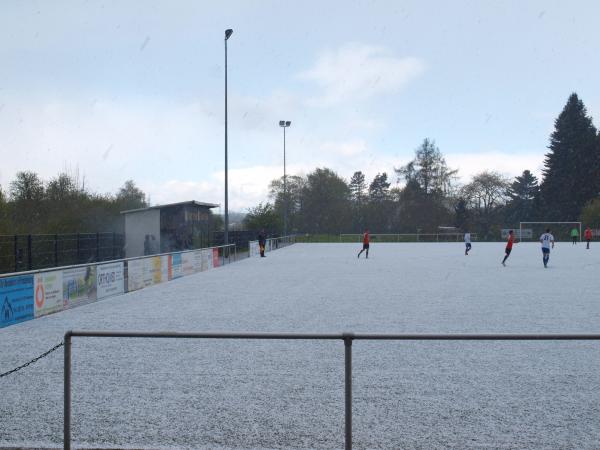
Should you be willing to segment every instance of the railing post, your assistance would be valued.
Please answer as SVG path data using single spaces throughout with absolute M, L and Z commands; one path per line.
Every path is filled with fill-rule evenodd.
M 98 231 L 96 234 L 96 262 L 99 262 L 100 260 L 100 234 Z
M 352 349 L 353 333 L 343 333 L 344 344 L 345 348 L 345 450 L 352 450 Z
M 71 450 L 71 372 L 71 332 L 69 331 L 65 334 L 64 341 L 64 409 L 63 416 L 64 414 L 63 446 L 64 450 Z

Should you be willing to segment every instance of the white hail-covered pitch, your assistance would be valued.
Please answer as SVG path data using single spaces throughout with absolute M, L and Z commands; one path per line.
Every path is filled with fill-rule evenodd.
M 600 333 L 600 245 L 595 243 L 588 252 L 582 244 L 558 243 L 551 255 L 549 268 L 544 270 L 538 244 L 516 244 L 506 268 L 501 266 L 504 243 L 474 243 L 470 256 L 464 256 L 464 244 L 372 244 L 369 260 L 355 258 L 360 244 L 299 244 L 225 267 L 0 330 L 0 372 L 12 368 L 59 342 L 67 329 L 202 331 L 509 333 Z M 343 342 L 151 340 L 73 338 L 73 440 L 77 446 L 155 448 L 343 448 Z M 600 342 L 360 342 L 353 344 L 354 388 L 354 443 L 356 448 L 596 448 L 600 445 Z M 62 350 L 34 365 L 0 380 L 0 446 L 60 446 L 62 442 Z

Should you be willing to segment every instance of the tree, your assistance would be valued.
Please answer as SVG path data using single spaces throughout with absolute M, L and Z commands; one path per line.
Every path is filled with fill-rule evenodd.
M 491 224 L 499 219 L 499 214 L 500 209 L 506 202 L 508 197 L 507 192 L 509 185 L 509 181 L 503 176 L 497 172 L 484 171 L 474 176 L 471 182 L 463 187 L 461 191 L 461 197 L 467 202 L 482 233 L 485 237 L 489 237 L 491 229 Z
M 77 194 L 78 192 L 77 180 L 69 174 L 63 172 L 49 182 L 46 189 L 46 196 L 49 200 L 58 201 L 63 201 L 71 198 Z
M 272 233 L 280 229 L 282 224 L 282 218 L 275 210 L 273 205 L 267 202 L 266 204 L 261 203 L 257 206 L 253 208 L 249 208 L 246 216 L 244 222 L 248 230 L 256 231 L 257 232 L 263 229 L 268 232 Z
M 372 202 L 381 202 L 389 198 L 389 190 L 390 184 L 387 180 L 387 173 L 384 172 L 375 176 L 373 180 L 369 186 L 369 197 Z
M 339 233 L 349 228 L 350 220 L 350 191 L 346 181 L 330 169 L 326 168 L 318 168 L 313 172 L 307 175 L 307 181 L 303 191 L 303 202 L 302 213 L 304 220 L 304 230 L 316 233 Z
M 509 187 L 507 191 L 507 195 L 509 199 L 507 205 L 507 219 L 512 222 L 534 220 L 536 212 L 536 202 L 539 196 L 539 187 L 537 178 L 527 169 L 519 176 L 515 177 L 515 179 Z
M 415 151 L 415 157 L 412 161 L 398 169 L 394 169 L 400 181 L 408 182 L 413 181 L 417 183 L 426 196 L 434 194 L 445 196 L 450 193 L 458 170 L 448 169 L 445 159 L 433 140 L 425 138 L 422 144 Z
M 366 191 L 365 175 L 360 171 L 355 171 L 350 180 L 349 186 L 351 198 L 355 203 L 359 205 L 365 201 L 366 195 L 365 191 Z
M 119 206 L 123 210 L 127 210 L 143 208 L 148 206 L 145 193 L 138 188 L 133 180 L 127 180 L 119 190 L 116 196 L 116 200 Z
M 582 211 L 581 215 L 580 220 L 583 226 L 589 226 L 593 228 L 600 228 L 600 197 L 597 197 L 586 204 Z
M 15 201 L 42 201 L 44 194 L 44 189 L 43 182 L 36 173 L 28 171 L 21 171 L 16 174 L 16 179 L 10 183 L 10 192 L 11 198 Z
M 550 138 L 549 151 L 546 155 L 543 172 L 544 177 L 540 189 L 540 196 L 546 220 L 572 220 L 580 215 L 583 206 L 600 193 L 600 149 L 596 129 L 593 124 L 582 101 L 573 92 L 555 122 L 555 129 Z
M 298 229 L 301 220 L 300 213 L 302 209 L 303 189 L 306 184 L 306 180 L 303 176 L 287 175 L 286 189 L 287 195 L 284 191 L 283 177 L 271 181 L 269 188 L 269 197 L 273 202 L 273 207 L 276 213 L 282 217 L 287 198 L 288 226 L 288 230 Z

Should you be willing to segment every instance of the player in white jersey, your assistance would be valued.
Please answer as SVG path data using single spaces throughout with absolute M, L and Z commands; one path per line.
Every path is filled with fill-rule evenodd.
M 550 248 L 554 248 L 554 236 L 550 233 L 550 229 L 548 228 L 545 233 L 540 236 L 540 241 L 542 246 L 543 260 L 544 267 L 547 268 L 547 266 L 550 254 Z
M 466 232 L 464 235 L 465 249 L 465 255 L 467 255 L 471 248 L 471 237 L 469 232 Z

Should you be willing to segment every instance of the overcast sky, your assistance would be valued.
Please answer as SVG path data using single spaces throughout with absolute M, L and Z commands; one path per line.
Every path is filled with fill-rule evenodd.
M 0 1 L 0 184 L 5 191 L 17 171 L 33 170 L 47 180 L 62 170 L 78 171 L 92 190 L 113 193 L 128 179 L 133 179 L 150 197 L 153 204 L 189 200 L 224 203 L 224 29 L 235 29 L 229 41 L 229 151 L 230 209 L 241 211 L 266 199 L 268 181 L 283 174 L 283 136 L 277 122 L 282 119 L 293 121 L 287 132 L 288 174 L 301 174 L 326 165 L 348 179 L 356 169 L 365 172 L 369 180 L 380 171 L 393 175 L 393 168 L 408 162 L 425 136 L 435 140 L 452 168 L 458 168 L 464 182 L 475 172 L 491 168 L 512 177 L 527 169 L 539 173 L 553 123 L 572 91 L 579 93 L 598 127 L 600 115 L 600 1 L 585 1 L 298 1 L 32 1 Z

